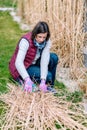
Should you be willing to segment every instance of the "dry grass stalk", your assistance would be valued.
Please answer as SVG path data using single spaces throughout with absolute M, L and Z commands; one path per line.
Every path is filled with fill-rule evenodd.
M 87 97 L 87 80 L 85 80 L 81 82 L 80 81 L 79 86 L 80 88 L 85 94 Z
M 39 92 L 28 94 L 30 93 L 24 93 L 26 92 L 22 91 L 20 87 L 12 85 L 13 84 L 8 84 L 10 90 L 9 93 L 0 95 L 0 100 L 7 104 L 7 110 L 5 114 L 4 113 L 2 117 L 0 120 L 1 124 L 0 125 L 2 130 L 37 130 L 56 130 L 55 123 L 57 123 L 61 126 L 61 130 L 65 130 L 66 128 L 70 128 L 70 130 L 82 130 L 86 130 L 86 127 L 83 126 L 80 120 L 80 124 L 78 121 L 74 121 L 70 116 L 71 115 L 75 116 L 76 114 L 80 116 L 82 116 L 82 114 L 78 111 L 77 113 L 70 110 L 68 108 L 70 104 L 60 98 L 60 99 L 54 96 L 50 93 L 43 93 Z M 63 126 L 64 124 L 64 128 Z

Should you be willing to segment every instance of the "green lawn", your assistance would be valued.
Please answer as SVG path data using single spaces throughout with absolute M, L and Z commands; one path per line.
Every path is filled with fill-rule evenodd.
M 9 13 L 10 12 L 5 11 L 5 12 L 0 11 L 0 91 L 4 91 L 6 89 L 4 88 L 7 82 L 9 77 L 8 64 L 11 57 L 13 53 L 17 43 L 20 37 L 24 32 L 21 30 L 20 29 L 18 24 L 12 20 L 12 18 Z
M 0 0 L 0 7 L 16 7 L 17 1 L 18 0 Z

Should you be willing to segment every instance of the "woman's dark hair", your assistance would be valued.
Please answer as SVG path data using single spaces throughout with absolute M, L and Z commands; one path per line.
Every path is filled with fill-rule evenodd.
M 50 32 L 49 27 L 47 23 L 43 21 L 39 22 L 38 22 L 32 31 L 32 34 L 31 39 L 34 40 L 37 34 L 42 33 L 47 33 L 46 42 L 50 37 Z

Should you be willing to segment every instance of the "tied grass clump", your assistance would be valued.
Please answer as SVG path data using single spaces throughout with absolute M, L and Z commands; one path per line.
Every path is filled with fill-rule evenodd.
M 5 116 L 0 120 L 1 124 L 1 129 L 21 129 L 26 130 L 35 129 L 42 130 L 40 129 L 49 130 L 59 129 L 72 130 L 76 130 L 76 128 L 79 130 L 86 129 L 86 128 L 83 124 L 82 126 L 83 120 L 85 121 L 86 119 L 83 114 L 81 108 L 76 106 L 77 105 L 73 104 L 74 110 L 68 108 L 71 106 L 71 102 L 66 102 L 68 101 L 63 100 L 63 98 L 58 98 L 52 94 L 50 93 L 44 93 L 40 92 L 34 93 L 28 94 L 30 93 L 25 93 L 17 86 L 13 86 L 12 84 L 8 84 L 10 89 L 10 92 L 5 94 L 2 94 L 0 97 L 1 101 L 5 101 L 3 102 L 8 105 L 8 109 L 6 112 Z M 37 113 L 36 111 L 37 109 Z M 3 123 L 2 121 L 3 119 Z

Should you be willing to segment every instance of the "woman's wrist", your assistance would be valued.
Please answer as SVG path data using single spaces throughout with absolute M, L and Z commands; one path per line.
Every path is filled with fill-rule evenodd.
M 44 83 L 45 85 L 46 80 L 45 79 L 41 79 L 41 83 Z

